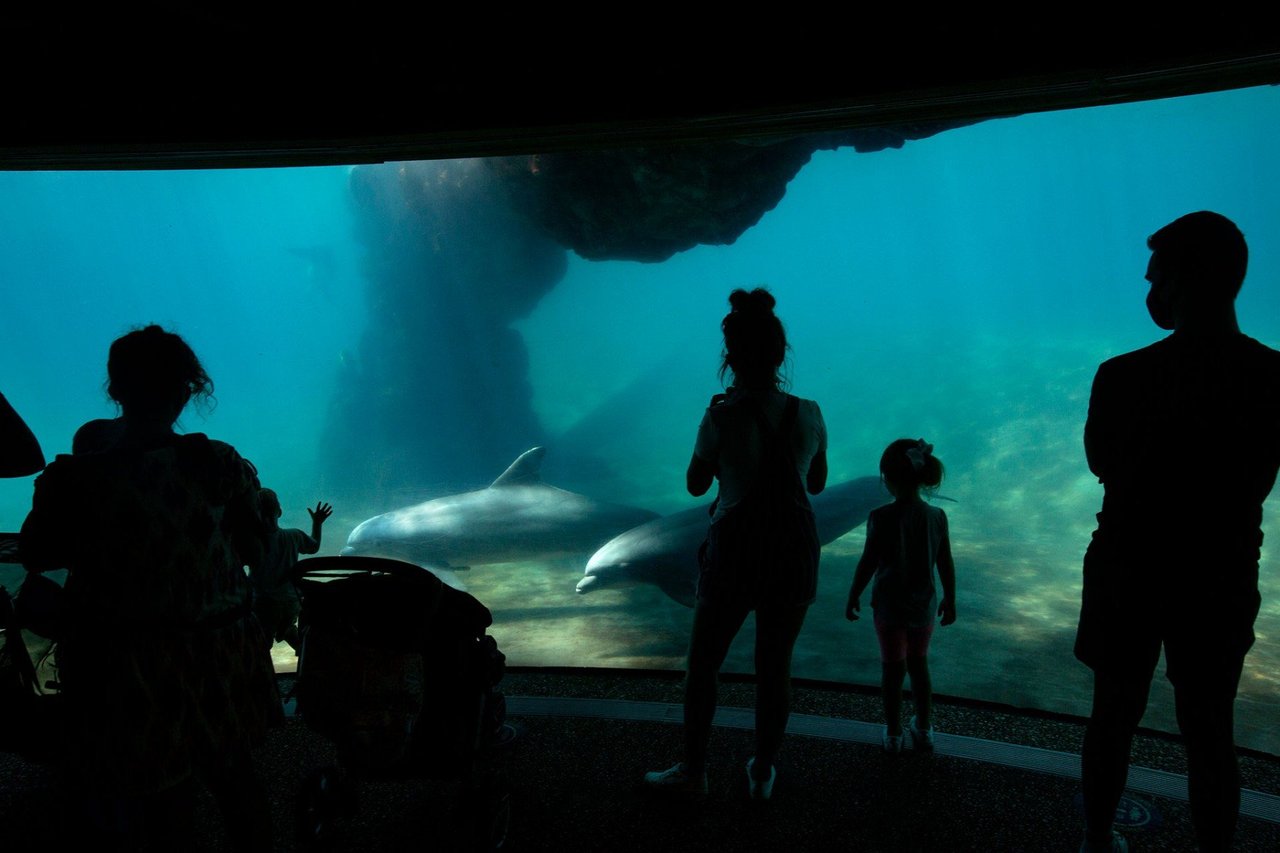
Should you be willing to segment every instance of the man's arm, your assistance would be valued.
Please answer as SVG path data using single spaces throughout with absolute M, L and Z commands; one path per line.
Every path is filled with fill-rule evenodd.
M 1105 480 L 1114 441 L 1113 430 L 1114 403 L 1111 399 L 1111 386 L 1110 373 L 1105 363 L 1097 371 L 1092 385 L 1088 410 L 1084 430 L 1084 446 L 1087 463 L 1091 471 L 1101 480 Z

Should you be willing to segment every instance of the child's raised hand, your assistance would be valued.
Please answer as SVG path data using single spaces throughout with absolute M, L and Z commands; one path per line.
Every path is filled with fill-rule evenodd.
M 859 620 L 860 606 L 860 597 L 851 597 L 848 601 L 846 606 L 845 613 L 846 619 L 850 621 L 855 621 Z
M 330 517 L 333 511 L 331 505 L 323 502 L 318 502 L 314 509 L 308 508 L 308 512 L 314 522 L 322 524 Z
M 941 618 L 941 625 L 946 626 L 955 622 L 956 618 L 956 610 L 954 601 L 950 598 L 943 598 L 940 603 L 938 613 Z

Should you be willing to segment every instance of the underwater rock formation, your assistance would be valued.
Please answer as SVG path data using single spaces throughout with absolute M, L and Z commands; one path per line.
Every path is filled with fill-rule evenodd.
M 356 357 L 345 360 L 326 440 L 326 480 L 331 489 L 357 488 L 383 496 L 412 489 L 438 493 L 472 484 L 545 436 L 533 411 L 525 344 L 510 323 L 527 315 L 566 272 L 566 248 L 589 260 L 613 259 L 658 262 L 700 244 L 730 244 L 780 202 L 789 182 L 817 151 L 850 146 L 863 153 L 894 147 L 972 122 L 845 130 L 800 136 L 665 147 L 655 146 L 464 160 L 421 161 L 355 167 L 350 184 L 366 254 L 363 270 L 369 287 L 369 324 Z
M 851 146 L 861 153 L 901 147 L 908 140 L 920 139 L 972 121 L 881 128 L 866 128 L 770 140 L 730 141 L 702 145 L 595 150 L 496 158 L 484 161 L 499 177 L 514 206 L 563 244 L 587 260 L 626 260 L 659 262 L 699 244 L 728 245 L 782 200 L 788 183 L 817 151 Z
M 562 277 L 567 265 L 566 251 L 510 207 L 481 160 L 458 160 L 360 166 L 352 170 L 350 185 L 365 250 L 364 273 L 368 286 L 369 320 L 356 356 L 345 361 L 325 440 L 326 480 L 333 489 L 357 488 L 383 496 L 407 489 L 457 487 L 498 469 L 544 436 L 532 409 L 526 348 L 510 322 L 526 315 Z

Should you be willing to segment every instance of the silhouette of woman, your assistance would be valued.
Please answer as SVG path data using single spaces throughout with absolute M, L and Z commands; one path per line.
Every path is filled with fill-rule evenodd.
M 651 788 L 701 794 L 707 790 L 706 755 L 716 703 L 718 673 L 731 643 L 751 610 L 756 611 L 756 754 L 747 764 L 747 787 L 751 799 L 769 799 L 776 774 L 774 764 L 789 714 L 791 657 L 804 617 L 816 593 L 819 542 L 806 493 L 817 494 L 826 486 L 826 429 L 817 403 L 782 392 L 780 372 L 788 347 L 783 326 L 773 311 L 775 300 L 766 289 L 736 290 L 730 294 L 731 312 L 723 319 L 724 349 L 720 375 L 732 371 L 734 386 L 714 397 L 703 417 L 687 473 L 687 490 L 696 497 L 706 493 L 715 479 L 720 484 L 705 545 L 688 657 L 684 719 L 686 744 L 684 760 L 666 771 L 646 773 L 645 782 Z
M 103 845 L 150 845 L 162 850 L 191 848 L 197 777 L 204 781 L 217 802 L 237 850 L 271 849 L 270 805 L 249 753 L 281 710 L 265 638 L 250 611 L 245 564 L 259 561 L 262 545 L 256 510 L 257 472 L 231 446 L 197 434 L 176 435 L 172 426 L 191 398 L 211 400 L 212 381 L 183 339 L 153 325 L 126 334 L 110 345 L 108 392 L 123 412 L 111 442 L 54 460 L 36 481 L 33 505 L 20 534 L 23 561 L 30 571 L 66 568 L 67 632 L 59 644 L 58 662 L 66 713 L 65 766 L 67 786 L 82 810 L 76 827 Z

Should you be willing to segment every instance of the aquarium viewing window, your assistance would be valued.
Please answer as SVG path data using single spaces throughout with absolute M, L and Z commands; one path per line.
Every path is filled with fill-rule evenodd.
M 124 330 L 155 321 L 185 336 L 216 382 L 216 408 L 186 412 L 179 426 L 233 443 L 282 499 L 285 526 L 308 527 L 306 505 L 333 503 L 321 553 L 337 554 L 362 520 L 429 499 L 483 490 L 526 451 L 521 483 L 540 481 L 598 504 L 532 503 L 527 552 L 469 543 L 466 562 L 432 566 L 493 610 L 492 633 L 512 665 L 681 669 L 692 615 L 676 584 L 618 571 L 609 582 L 579 586 L 598 543 L 646 519 L 704 507 L 684 491 L 684 474 L 703 407 L 719 389 L 720 322 L 733 287 L 770 287 L 793 348 L 786 368 L 793 393 L 819 401 L 829 430 L 832 485 L 875 477 L 880 451 L 892 438 L 926 436 L 948 468 L 943 488 L 957 562 L 959 620 L 933 637 L 934 687 L 937 693 L 1078 715 L 1089 713 L 1091 674 L 1071 656 L 1081 587 L 1081 561 L 1102 496 L 1084 461 L 1081 437 L 1091 379 L 1101 360 L 1159 338 L 1144 309 L 1146 236 L 1181 214 L 1211 208 L 1236 220 L 1251 245 L 1250 270 L 1237 305 L 1245 333 L 1280 347 L 1279 90 L 1263 87 L 961 123 L 878 150 L 818 145 L 781 184 L 780 197 L 707 243 L 646 245 L 630 228 L 625 250 L 581 226 L 578 246 L 566 248 L 567 212 L 525 191 L 553 161 L 531 156 L 295 168 L 0 172 L 0 273 L 4 278 L 2 390 L 35 431 L 49 456 L 67 451 L 79 423 L 116 414 L 104 394 L 106 346 Z M 819 595 L 795 650 L 795 676 L 861 684 L 879 683 L 879 652 L 870 622 L 846 623 L 843 602 L 865 534 L 859 521 L 823 549 Z M 1261 613 L 1237 702 L 1239 744 L 1278 754 L 1280 701 L 1280 504 L 1266 503 Z M 1 528 L 16 529 L 30 504 L 31 479 L 0 482 Z M 1145 725 L 1175 730 L 1169 685 L 1157 678 Z M 751 623 L 733 645 L 725 670 L 751 671 Z M 706 191 L 673 179 L 661 189 L 667 201 Z M 623 506 L 632 514 L 590 516 L 601 502 Z M 277 666 L 292 667 L 287 647 L 279 648 Z

